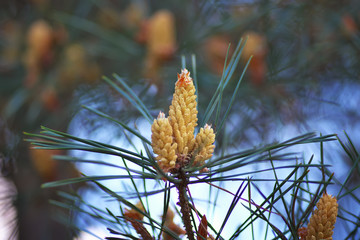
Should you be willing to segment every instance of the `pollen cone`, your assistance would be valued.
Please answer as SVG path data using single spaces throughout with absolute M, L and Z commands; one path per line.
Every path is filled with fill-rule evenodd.
M 173 99 L 169 109 L 169 117 L 170 123 L 172 127 L 175 140 L 177 144 L 177 151 L 185 155 L 189 153 L 193 150 L 195 142 L 194 135 L 194 130 L 197 125 L 197 114 L 198 112 L 196 107 L 197 105 L 194 85 L 192 79 L 187 69 L 183 69 L 181 73 L 182 74 L 178 74 L 178 80 L 175 86 L 175 92 L 173 95 Z
M 336 220 L 338 208 L 337 199 L 328 194 L 324 193 L 317 204 L 317 209 L 313 213 L 310 219 L 310 221 L 307 227 L 307 233 L 306 240 L 319 240 L 323 239 L 332 240 L 333 231 Z
M 170 169 L 175 167 L 175 163 L 177 158 L 175 151 L 177 147 L 177 143 L 173 143 L 173 132 L 170 123 L 167 117 L 166 119 L 164 113 L 160 112 L 158 118 L 154 120 L 151 128 L 152 132 L 152 146 L 154 153 L 158 155 L 156 158 L 160 167 L 164 172 L 168 172 Z

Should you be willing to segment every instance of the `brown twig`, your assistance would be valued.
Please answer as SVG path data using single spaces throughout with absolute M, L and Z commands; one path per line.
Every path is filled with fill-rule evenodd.
M 189 204 L 187 199 L 187 195 L 186 191 L 188 183 L 188 180 L 184 172 L 180 168 L 178 177 L 181 181 L 180 183 L 176 185 L 177 190 L 178 188 L 179 195 L 179 199 L 180 211 L 182 215 L 182 219 L 185 227 L 186 233 L 188 237 L 189 240 L 195 240 L 194 233 L 192 229 L 190 214 L 191 208 L 190 210 Z

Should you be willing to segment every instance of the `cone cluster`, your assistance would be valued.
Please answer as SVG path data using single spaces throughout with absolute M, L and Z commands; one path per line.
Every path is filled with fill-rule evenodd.
M 198 115 L 195 88 L 192 79 L 188 70 L 184 68 L 180 74 L 178 74 L 178 80 L 175 85 L 175 92 L 173 95 L 172 103 L 169 108 L 169 116 L 167 119 L 164 113 L 160 112 L 158 118 L 154 120 L 151 128 L 152 132 L 152 147 L 154 152 L 157 156 L 156 159 L 161 169 L 165 172 L 171 172 L 175 170 L 188 165 L 193 158 L 193 166 L 200 166 L 204 164 L 204 161 L 208 159 L 212 156 L 214 149 L 215 134 L 210 125 L 206 124 L 194 138 L 194 131 L 198 121 L 197 114 Z

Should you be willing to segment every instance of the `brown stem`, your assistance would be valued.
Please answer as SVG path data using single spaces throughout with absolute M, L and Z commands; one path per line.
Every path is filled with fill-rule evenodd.
M 178 188 L 179 195 L 179 199 L 180 211 L 182 215 L 182 219 L 185 227 L 186 233 L 188 237 L 189 240 L 195 240 L 194 235 L 194 231 L 193 233 L 190 215 L 190 209 L 186 192 L 187 187 L 188 183 L 188 179 L 186 177 L 185 173 L 180 169 L 178 178 L 182 181 L 180 183 L 176 185 L 177 190 Z

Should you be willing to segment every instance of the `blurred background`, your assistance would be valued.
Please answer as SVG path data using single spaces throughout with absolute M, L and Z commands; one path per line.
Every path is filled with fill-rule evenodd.
M 227 54 L 231 55 L 240 38 L 247 39 L 242 58 L 241 67 L 233 75 L 238 79 L 247 60 L 253 56 L 233 108 L 233 113 L 224 132 L 217 136 L 217 150 L 228 139 L 237 139 L 229 144 L 236 148 L 251 147 L 309 131 L 318 131 L 325 134 L 336 133 L 342 138 L 343 130 L 348 132 L 355 146 L 359 147 L 360 113 L 360 2 L 356 0 L 317 0 L 189 1 L 153 1 L 91 0 L 67 1 L 43 0 L 2 0 L 0 4 L 0 128 L 1 205 L 0 239 L 73 239 L 80 233 L 69 229 L 64 223 L 73 216 L 49 204 L 49 199 L 57 199 L 56 189 L 41 189 L 40 185 L 45 182 L 79 176 L 82 170 L 71 164 L 52 160 L 51 156 L 65 154 L 66 152 L 29 149 L 29 144 L 23 140 L 23 132 L 38 132 L 41 125 L 62 131 L 68 131 L 76 135 L 79 128 L 87 129 L 88 135 L 101 129 L 105 123 L 97 120 L 80 111 L 82 104 L 100 107 L 104 111 L 126 122 L 138 117 L 137 112 L 101 80 L 102 76 L 110 76 L 115 73 L 124 78 L 151 110 L 154 118 L 160 110 L 167 109 L 183 56 L 189 64 L 196 59 L 196 75 L 199 86 L 199 113 L 202 113 L 220 80 Z M 330 163 L 340 163 L 344 173 L 354 164 L 343 154 L 339 153 L 330 158 Z M 90 187 L 85 184 L 65 187 L 64 191 L 82 191 Z M 359 167 L 348 184 L 354 186 L 359 184 Z

